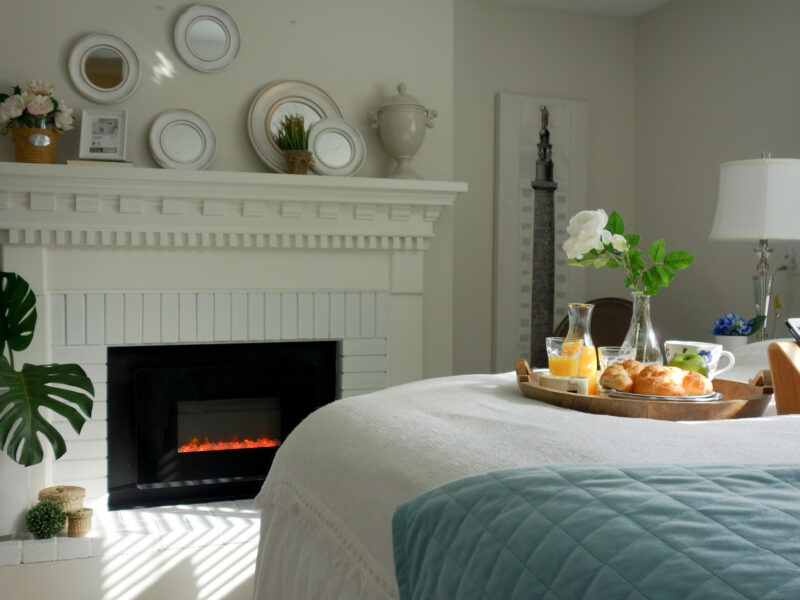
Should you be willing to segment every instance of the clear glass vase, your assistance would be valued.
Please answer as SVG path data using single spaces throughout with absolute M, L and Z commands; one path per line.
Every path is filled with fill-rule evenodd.
M 633 311 L 629 328 L 622 345 L 635 348 L 635 359 L 646 364 L 663 364 L 663 356 L 658 339 L 652 326 L 650 314 L 650 296 L 637 291 L 632 291 Z
M 592 312 L 594 308 L 594 304 L 576 303 L 568 303 L 569 330 L 565 339 L 579 339 L 583 341 L 583 349 L 579 361 L 578 376 L 588 377 L 588 394 L 595 394 L 597 385 L 597 355 L 590 331 Z

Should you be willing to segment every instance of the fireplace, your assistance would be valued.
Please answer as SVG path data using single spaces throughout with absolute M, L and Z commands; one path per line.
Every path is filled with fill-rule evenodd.
M 294 342 L 122 346 L 108 348 L 108 472 L 109 508 L 115 509 L 253 497 L 257 492 L 282 441 L 299 422 L 320 406 L 332 401 L 335 397 L 337 341 L 300 341 Z

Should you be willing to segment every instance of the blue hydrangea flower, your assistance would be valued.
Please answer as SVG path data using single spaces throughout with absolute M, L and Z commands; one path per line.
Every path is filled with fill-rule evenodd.
M 733 335 L 746 336 L 752 333 L 753 320 L 748 320 L 735 313 L 728 313 L 714 321 L 713 335 Z

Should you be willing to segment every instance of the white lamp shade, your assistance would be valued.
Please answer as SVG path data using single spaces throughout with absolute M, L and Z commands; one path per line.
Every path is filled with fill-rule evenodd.
M 719 193 L 715 215 L 710 235 L 711 240 L 743 241 L 762 240 L 780 241 L 800 239 L 800 159 L 757 159 L 722 163 L 720 170 Z

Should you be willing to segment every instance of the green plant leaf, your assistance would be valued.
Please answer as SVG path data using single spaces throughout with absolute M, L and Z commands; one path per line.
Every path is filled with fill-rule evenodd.
M 624 234 L 624 223 L 622 217 L 614 210 L 609 217 L 605 229 L 614 234 Z
M 637 249 L 629 251 L 629 258 L 632 270 L 639 272 L 645 270 L 646 266 L 642 258 L 642 251 Z
M 40 408 L 47 408 L 66 418 L 74 430 L 79 434 L 87 418 L 91 417 L 94 391 L 92 383 L 81 368 L 76 364 L 24 365 L 20 372 L 11 368 L 6 361 L 0 361 L 0 388 L 9 388 L 0 397 L 0 446 L 13 460 L 25 466 L 40 463 L 43 457 L 43 449 L 38 434 L 42 434 L 50 443 L 57 459 L 65 453 L 66 447 L 63 437 L 40 413 Z
M 663 287 L 667 287 L 674 277 L 674 272 L 661 265 L 653 265 L 649 270 L 653 275 L 653 281 Z
M 665 243 L 663 239 L 658 239 L 652 243 L 649 249 L 648 253 L 651 259 L 655 262 L 660 262 L 664 259 L 665 253 Z
M 639 244 L 641 239 L 641 235 L 637 234 L 627 234 L 624 236 L 628 245 L 629 249 L 633 249 Z
M 4 353 L 6 344 L 12 351 L 21 351 L 28 347 L 32 339 L 37 317 L 35 305 L 35 295 L 25 280 L 15 273 L 5 272 L 0 272 L 0 356 Z
M 674 271 L 684 269 L 690 265 L 694 261 L 694 256 L 684 251 L 674 251 L 666 254 L 663 261 L 665 266 Z

